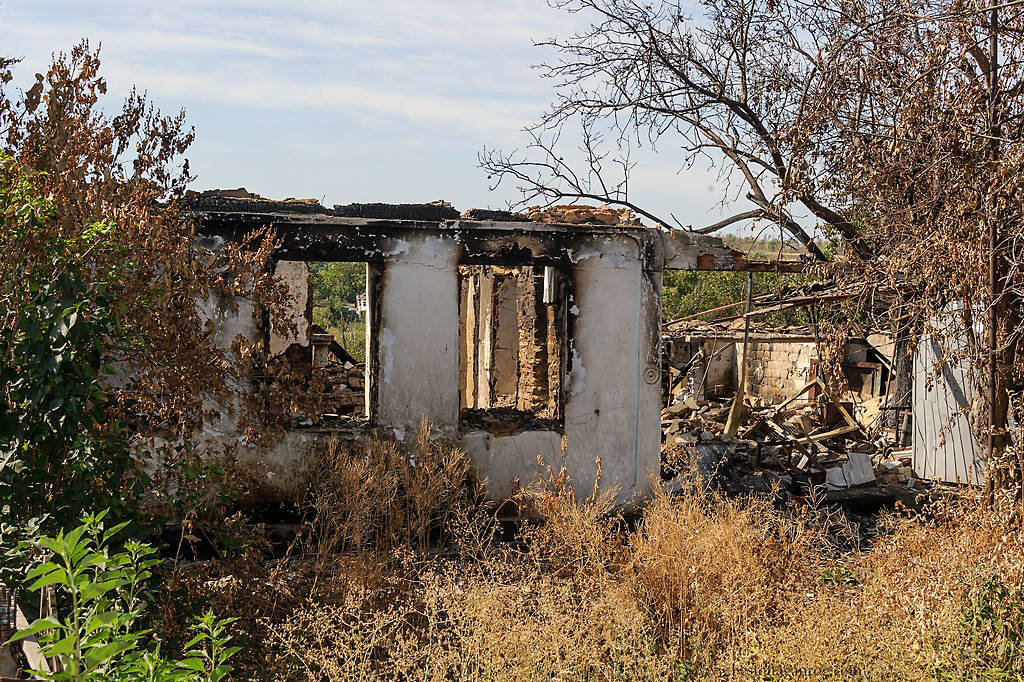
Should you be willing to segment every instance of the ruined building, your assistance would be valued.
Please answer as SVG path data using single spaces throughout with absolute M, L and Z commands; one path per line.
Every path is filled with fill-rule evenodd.
M 663 269 L 756 269 L 715 238 L 624 223 L 606 209 L 589 221 L 573 212 L 573 224 L 534 222 L 502 212 L 477 211 L 462 216 L 447 205 L 354 205 L 329 209 L 308 201 L 273 202 L 243 193 L 207 193 L 195 203 L 204 247 L 209 249 L 272 225 L 282 243 L 274 255 L 276 271 L 289 287 L 294 328 L 282 334 L 266 322 L 250 302 L 203 301 L 204 315 L 215 321 L 218 337 L 227 349 L 239 333 L 251 341 L 261 340 L 276 354 L 292 353 L 311 364 L 330 367 L 335 415 L 303 415 L 273 447 L 244 449 L 238 456 L 263 468 L 269 481 L 285 489 L 301 485 L 303 462 L 318 439 L 332 433 L 351 439 L 375 432 L 401 440 L 412 438 L 425 416 L 435 430 L 460 440 L 496 500 L 508 496 L 516 482 L 536 477 L 538 456 L 555 468 L 564 463 L 578 489 L 591 491 L 600 470 L 601 489 L 616 490 L 622 503 L 648 494 L 651 475 L 658 473 L 661 444 L 662 374 L 660 293 Z M 366 367 L 358 367 L 343 348 L 311 324 L 308 262 L 345 261 L 366 263 Z M 203 439 L 212 446 L 240 441 L 238 415 L 227 410 L 207 424 Z

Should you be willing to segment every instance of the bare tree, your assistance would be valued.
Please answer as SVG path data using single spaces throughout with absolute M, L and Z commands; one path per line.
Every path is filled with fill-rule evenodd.
M 480 162 L 496 183 L 512 179 L 523 192 L 522 202 L 588 198 L 624 205 L 663 224 L 668 222 L 633 204 L 629 198 L 629 142 L 681 143 L 687 166 L 703 158 L 718 166 L 734 184 L 732 194 L 744 197 L 752 206 L 699 231 L 708 232 L 745 220 L 767 220 L 782 227 L 819 260 L 825 258 L 809 232 L 792 214 L 796 204 L 826 227 L 842 236 L 861 257 L 870 252 L 853 222 L 829 202 L 826 169 L 815 149 L 808 150 L 794 133 L 822 87 L 829 85 L 819 69 L 823 41 L 837 17 L 798 0 L 726 0 L 702 3 L 704 15 L 691 19 L 680 2 L 641 4 L 628 0 L 559 0 L 557 8 L 594 17 L 594 24 L 579 34 L 543 43 L 558 50 L 560 58 L 542 67 L 544 74 L 556 82 L 557 100 L 530 133 L 533 140 L 523 154 L 484 150 Z M 579 122 L 584 132 L 581 146 L 588 166 L 576 173 L 564 160 L 557 147 L 564 125 Z M 600 146 L 606 140 L 592 132 L 604 124 L 617 133 L 616 146 L 626 152 L 615 158 Z M 622 179 L 607 183 L 603 166 L 612 158 Z
M 575 35 L 546 42 L 559 56 L 541 68 L 556 84 L 556 100 L 530 132 L 531 144 L 520 154 L 484 150 L 480 160 L 495 184 L 513 180 L 522 192 L 522 202 L 594 199 L 626 205 L 666 226 L 668 222 L 632 204 L 629 192 L 629 150 L 641 140 L 664 147 L 680 141 L 686 165 L 706 158 L 732 181 L 730 198 L 744 197 L 751 205 L 699 232 L 709 232 L 746 220 L 767 220 L 786 230 L 819 260 L 825 257 L 795 213 L 808 213 L 825 233 L 840 237 L 853 257 L 831 271 L 836 278 L 877 284 L 892 294 L 889 319 L 897 328 L 940 338 L 950 361 L 958 355 L 971 362 L 986 400 L 975 401 L 973 424 L 980 440 L 990 443 L 995 482 L 1021 490 L 1021 447 L 1008 451 L 1007 417 L 1014 397 L 1024 395 L 1024 362 L 1021 358 L 1024 226 L 1024 0 L 703 0 L 699 17 L 689 17 L 678 0 L 557 0 L 556 7 L 593 17 L 589 28 Z M 584 162 L 575 171 L 560 152 L 559 137 L 572 125 L 581 125 Z M 940 324 L 954 310 L 961 324 Z M 610 184 L 604 179 L 612 168 L 620 179 Z M 596 130 L 611 131 L 613 138 L 604 139 Z

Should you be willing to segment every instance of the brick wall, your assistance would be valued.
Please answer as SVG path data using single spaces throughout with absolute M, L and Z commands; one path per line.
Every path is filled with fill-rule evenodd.
M 749 346 L 749 363 L 747 367 L 747 395 L 764 398 L 774 402 L 782 401 L 804 386 L 812 378 L 812 365 L 818 360 L 814 342 L 797 342 L 785 341 L 753 342 Z M 737 344 L 737 363 L 742 362 L 742 344 Z M 738 375 L 741 364 L 737 364 Z
M 517 409 L 531 411 L 548 409 L 548 384 L 549 380 L 547 311 L 543 302 L 543 280 L 531 265 L 522 268 L 518 275 L 519 368 L 519 375 L 517 389 Z

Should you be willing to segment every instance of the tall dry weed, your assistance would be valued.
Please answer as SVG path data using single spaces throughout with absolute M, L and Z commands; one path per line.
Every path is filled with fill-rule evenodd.
M 659 489 L 629 543 L 639 598 L 652 609 L 667 640 L 671 640 L 682 660 L 708 663 L 740 633 L 769 621 L 790 600 L 795 588 L 807 575 L 808 555 L 802 536 L 790 533 L 791 524 L 765 501 L 754 499 L 739 501 L 695 494 L 673 499 Z
M 489 511 L 481 508 L 466 455 L 424 434 L 410 454 L 384 442 L 347 450 L 334 446 L 325 452 L 316 493 L 311 499 L 313 542 L 297 543 L 293 556 L 270 565 L 252 564 L 194 581 L 197 603 L 220 605 L 246 629 L 247 655 L 238 661 L 243 678 L 283 680 L 410 679 L 424 680 L 873 679 L 1019 679 L 1024 673 L 1024 544 L 1016 517 L 968 500 L 940 502 L 921 512 L 883 515 L 870 548 L 859 547 L 856 528 L 842 512 L 813 503 L 780 511 L 767 500 L 724 498 L 694 490 L 673 498 L 659 490 L 634 523 L 617 514 L 609 494 L 576 495 L 567 472 L 544 467 L 537 481 L 516 495 L 517 506 L 527 518 L 510 538 L 497 539 Z
M 821 574 L 798 600 L 791 600 L 776 624 L 753 631 L 737 649 L 752 669 L 808 674 L 830 679 L 1024 679 L 1024 596 L 1021 591 L 1024 568 L 1024 543 L 1017 520 L 968 493 L 958 499 L 942 500 L 916 515 L 903 516 L 890 515 L 881 521 L 881 537 L 869 551 L 850 553 L 841 565 L 841 580 L 835 571 Z
M 615 504 L 616 490 L 600 490 L 600 473 L 591 492 L 583 497 L 579 497 L 564 465 L 557 472 L 538 456 L 538 477 L 534 482 L 518 491 L 514 499 L 522 516 L 536 521 L 538 525 L 526 526 L 520 532 L 519 540 L 525 544 L 529 558 L 542 563 L 550 572 L 568 576 L 582 576 L 604 571 L 623 559 L 622 518 L 616 513 Z M 600 459 L 596 465 L 600 472 Z
M 445 542 L 453 529 L 465 524 L 481 502 L 480 483 L 476 480 L 466 452 L 450 444 L 433 440 L 428 426 L 424 421 L 411 452 L 394 441 L 375 440 L 365 445 L 344 445 L 331 438 L 314 462 L 315 473 L 307 505 L 312 513 L 313 553 L 320 557 L 348 550 L 359 552 L 387 552 L 394 547 L 410 547 L 422 552 L 434 544 Z

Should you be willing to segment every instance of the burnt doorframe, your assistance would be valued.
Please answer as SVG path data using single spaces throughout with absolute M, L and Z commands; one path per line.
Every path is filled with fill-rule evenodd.
M 544 430 L 564 434 L 567 393 L 566 380 L 570 367 L 570 342 L 574 324 L 570 309 L 573 305 L 574 281 L 570 260 L 565 259 L 533 258 L 529 251 L 512 254 L 507 252 L 483 258 L 463 255 L 457 266 L 457 290 L 459 313 L 458 341 L 461 367 L 464 363 L 469 373 L 468 358 L 462 357 L 465 340 L 464 315 L 468 299 L 463 292 L 466 266 L 501 267 L 516 270 L 527 268 L 540 271 L 543 284 L 535 289 L 535 307 L 553 304 L 549 310 L 553 310 L 557 350 L 557 387 L 550 386 L 552 361 L 549 355 L 547 362 L 547 390 L 549 405 L 549 416 L 532 418 L 529 430 Z M 460 431 L 477 430 L 476 426 L 467 422 L 464 415 L 468 409 L 483 413 L 504 408 L 493 406 L 478 408 L 466 408 L 467 381 L 460 371 L 459 381 Z M 522 376 L 522 355 L 519 310 L 521 290 L 516 286 L 517 334 L 516 357 L 516 411 L 528 417 L 530 410 L 519 410 L 519 382 Z M 492 325 L 489 347 L 492 371 L 496 328 Z M 473 339 L 479 351 L 479 333 L 480 319 L 474 321 Z M 491 305 L 492 315 L 496 316 L 496 303 L 497 287 L 493 287 Z M 549 271 L 554 289 L 553 293 L 546 291 Z M 545 322 L 550 325 L 549 313 L 544 313 Z M 494 278 L 511 276 L 492 274 Z M 538 279 L 534 273 L 530 279 Z

